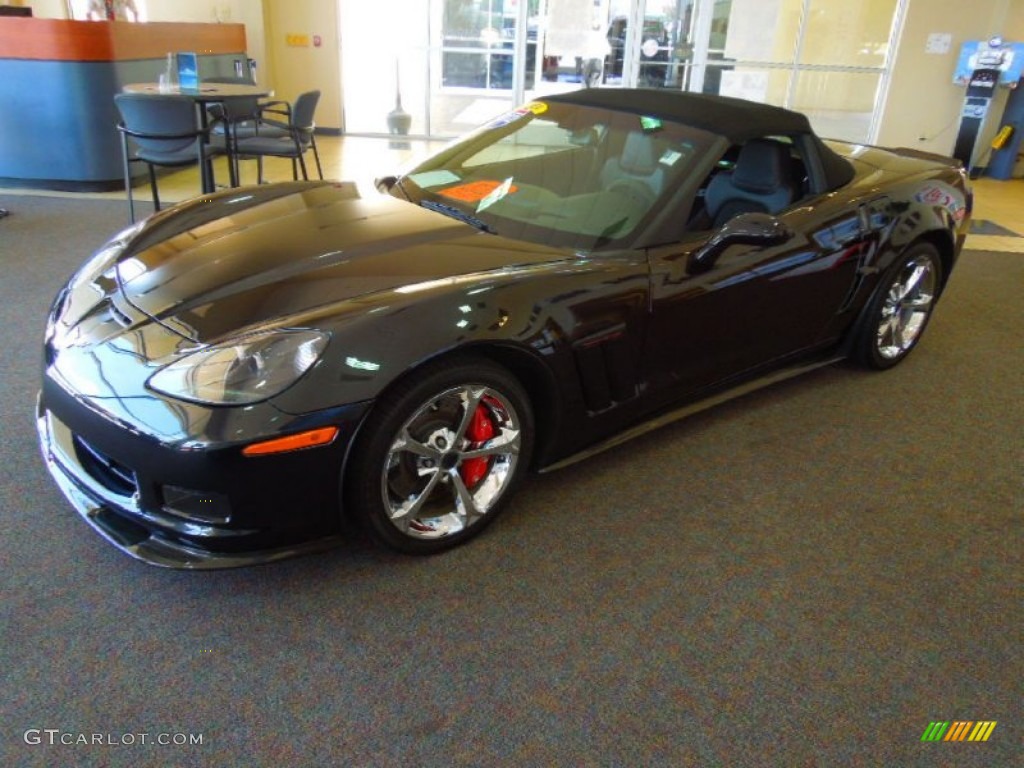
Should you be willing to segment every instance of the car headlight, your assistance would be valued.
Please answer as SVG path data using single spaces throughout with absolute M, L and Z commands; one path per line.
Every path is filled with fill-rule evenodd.
M 148 381 L 149 388 L 177 399 L 212 405 L 240 405 L 258 402 L 277 395 L 296 382 L 319 360 L 328 342 L 328 334 L 313 330 L 281 330 L 250 335 L 216 345 L 187 355 L 157 371 Z

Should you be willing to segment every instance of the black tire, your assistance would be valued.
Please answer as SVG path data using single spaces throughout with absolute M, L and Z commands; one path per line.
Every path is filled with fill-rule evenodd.
M 942 286 L 942 263 L 936 248 L 929 243 L 918 243 L 907 250 L 889 269 L 866 308 L 859 324 L 853 350 L 853 357 L 863 365 L 878 370 L 891 368 L 904 360 L 919 342 L 932 315 Z
M 534 422 L 528 396 L 514 376 L 500 366 L 484 358 L 462 357 L 427 365 L 381 397 L 361 429 L 345 481 L 347 508 L 376 543 L 409 554 L 430 554 L 447 550 L 479 534 L 497 516 L 529 465 L 534 435 Z

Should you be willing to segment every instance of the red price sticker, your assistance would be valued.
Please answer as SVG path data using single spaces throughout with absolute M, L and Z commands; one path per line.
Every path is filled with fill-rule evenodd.
M 459 185 L 440 191 L 440 195 L 464 202 L 479 202 L 496 190 L 503 182 L 492 180 L 482 180 Z M 509 187 L 508 194 L 516 192 L 518 188 L 513 185 Z

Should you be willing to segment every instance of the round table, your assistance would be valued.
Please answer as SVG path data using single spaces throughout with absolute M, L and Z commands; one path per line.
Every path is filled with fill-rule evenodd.
M 274 91 L 264 86 L 234 83 L 201 83 L 195 88 L 182 88 L 178 85 L 163 86 L 156 82 L 129 83 L 122 87 L 122 92 L 158 96 L 176 95 L 189 97 L 196 102 L 197 107 L 198 123 L 205 134 L 209 129 L 206 105 L 213 103 L 221 103 L 239 98 L 260 98 L 272 96 Z M 202 192 L 207 193 L 214 191 L 213 175 L 211 161 L 207 160 L 202 169 Z M 230 163 L 233 186 L 237 183 L 234 177 L 234 165 Z

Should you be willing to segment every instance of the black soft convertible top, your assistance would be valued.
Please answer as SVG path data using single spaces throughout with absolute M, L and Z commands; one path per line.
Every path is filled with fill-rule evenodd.
M 848 183 L 854 176 L 853 168 L 847 161 L 825 145 L 814 133 L 805 115 L 783 108 L 736 98 L 680 91 L 655 89 L 590 88 L 559 95 L 545 96 L 545 101 L 610 109 L 657 117 L 688 125 L 720 135 L 737 144 L 763 136 L 804 134 L 811 137 L 820 160 L 826 188 L 832 190 Z

